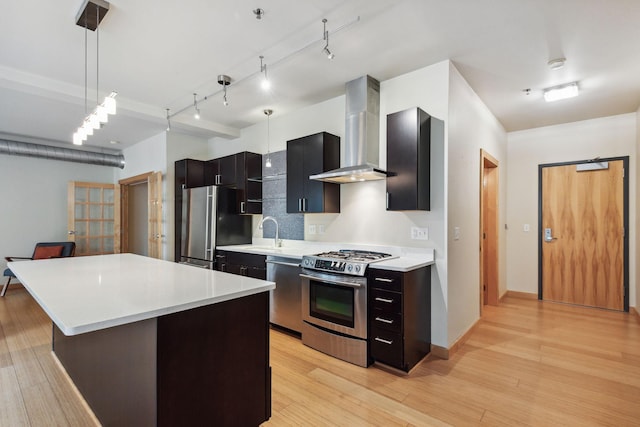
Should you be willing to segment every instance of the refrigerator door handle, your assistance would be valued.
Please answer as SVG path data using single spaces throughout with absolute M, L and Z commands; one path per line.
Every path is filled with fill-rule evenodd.
M 211 226 L 212 211 L 213 193 L 213 187 L 207 187 L 206 211 L 205 222 L 205 245 L 204 249 L 205 253 L 205 257 L 208 259 L 213 259 L 212 254 L 208 255 L 211 251 L 212 231 Z

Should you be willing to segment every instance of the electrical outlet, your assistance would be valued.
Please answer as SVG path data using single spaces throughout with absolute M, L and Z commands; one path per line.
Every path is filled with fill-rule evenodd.
M 530 230 L 530 224 L 524 224 L 523 227 L 523 231 L 525 232 L 529 232 Z
M 315 235 L 316 233 L 316 225 L 314 224 L 308 226 L 308 233 L 311 235 Z
M 321 225 L 318 225 L 318 233 L 322 235 L 323 234 L 325 233 L 325 226 L 323 224 L 319 224 Z
M 411 230 L 411 239 L 418 240 L 428 240 L 428 228 L 412 227 Z

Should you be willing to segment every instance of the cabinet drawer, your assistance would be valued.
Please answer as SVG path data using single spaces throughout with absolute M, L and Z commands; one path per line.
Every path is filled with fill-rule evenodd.
M 402 369 L 403 361 L 403 343 L 402 336 L 382 329 L 372 328 L 371 333 L 371 355 L 374 360 L 382 362 L 397 368 Z
M 370 287 L 384 289 L 398 292 L 402 292 L 402 273 L 391 271 L 379 270 L 371 269 L 368 273 L 369 283 L 368 281 Z
M 385 329 L 392 332 L 398 333 L 402 333 L 402 316 L 398 313 L 391 313 L 386 311 L 380 310 L 373 310 L 371 313 L 371 328 Z
M 375 289 L 371 289 L 371 306 L 374 311 L 377 310 L 383 311 L 389 313 L 401 313 L 402 306 L 401 303 L 401 294 L 397 292 L 392 292 L 373 288 Z

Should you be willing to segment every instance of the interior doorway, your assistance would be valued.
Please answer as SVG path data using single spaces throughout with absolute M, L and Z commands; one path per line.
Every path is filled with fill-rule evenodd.
M 162 232 L 162 174 L 158 172 L 150 172 L 119 181 L 121 205 L 121 221 L 120 236 L 122 252 L 134 253 L 155 258 L 162 258 L 162 241 L 164 236 Z
M 498 161 L 486 151 L 481 149 L 480 164 L 480 269 L 480 315 L 485 305 L 498 305 L 499 295 L 499 272 L 498 265 L 499 243 L 498 209 L 499 203 L 499 172 Z

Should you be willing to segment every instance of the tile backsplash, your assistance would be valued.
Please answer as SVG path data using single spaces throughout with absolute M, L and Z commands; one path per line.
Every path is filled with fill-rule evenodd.
M 271 169 L 264 166 L 267 155 L 263 155 L 262 168 L 262 177 L 263 181 L 262 196 L 262 211 L 263 217 L 270 216 L 274 217 L 277 221 L 279 225 L 279 238 L 291 240 L 304 240 L 304 214 L 290 214 L 286 212 L 286 150 L 284 150 L 268 154 L 272 164 Z M 263 238 L 273 238 L 275 235 L 275 225 L 270 220 L 264 224 L 263 233 Z

